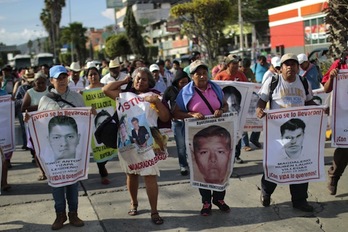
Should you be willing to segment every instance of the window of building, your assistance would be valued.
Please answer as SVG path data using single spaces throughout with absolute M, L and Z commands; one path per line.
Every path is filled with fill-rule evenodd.
M 305 44 L 316 44 L 327 43 L 327 36 L 326 32 L 328 27 L 329 26 L 325 24 L 324 17 L 318 17 L 320 18 L 315 18 L 307 20 L 304 21 L 305 42 Z

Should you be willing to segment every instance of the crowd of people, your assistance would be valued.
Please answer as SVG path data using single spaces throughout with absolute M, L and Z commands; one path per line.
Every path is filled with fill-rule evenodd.
M 251 60 L 247 58 L 242 59 L 234 55 L 227 55 L 210 71 L 207 64 L 202 60 L 200 52 L 194 50 L 190 57 L 190 65 L 181 68 L 178 60 L 158 60 L 150 65 L 141 60 L 135 60 L 131 63 L 127 61 L 121 63 L 117 58 L 109 61 L 103 61 L 100 67 L 88 61 L 83 68 L 79 62 L 72 62 L 69 66 L 57 65 L 50 67 L 44 65 L 35 69 L 31 68 L 13 71 L 11 66 L 2 67 L 1 87 L 1 95 L 10 94 L 15 102 L 16 114 L 21 125 L 22 149 L 30 149 L 33 159 L 40 172 L 38 180 L 47 179 L 43 169 L 37 161 L 35 150 L 26 143 L 30 140 L 25 126 L 23 113 L 37 111 L 67 108 L 85 105 L 80 93 L 88 89 L 101 88 L 105 95 L 115 100 L 123 91 L 138 94 L 150 93 L 143 100 L 155 105 L 159 122 L 150 126 L 172 128 L 176 144 L 180 174 L 184 176 L 188 175 L 190 171 L 186 151 L 184 118 L 204 119 L 208 114 L 219 118 L 224 113 L 230 111 L 240 112 L 240 96 L 234 92 L 233 88 L 221 88 L 213 80 L 251 82 L 263 84 L 254 101 L 257 106 L 257 117 L 261 118 L 265 116 L 264 110 L 268 101 L 272 109 L 316 104 L 313 100 L 312 90 L 323 87 L 326 92 L 332 91 L 332 80 L 337 77 L 338 68 L 347 69 L 346 65 L 335 62 L 323 77 L 317 66 L 308 61 L 306 54 L 286 54 L 281 57 L 274 56 L 268 64 L 266 56 L 259 56 L 255 64 L 251 66 Z M 156 224 L 161 224 L 165 221 L 160 217 L 157 205 L 159 192 L 157 183 L 158 167 L 154 166 L 140 171 L 124 170 L 127 176 L 127 186 L 130 197 L 130 207 L 128 214 L 133 217 L 138 214 L 138 196 L 139 176 L 143 176 L 151 209 L 151 221 Z M 78 202 L 77 183 L 70 185 L 52 188 L 56 218 L 52 226 L 53 230 L 59 230 L 68 219 L 73 226 L 83 226 L 84 222 L 77 216 Z M 224 201 L 226 191 L 215 191 L 199 188 L 203 206 L 200 212 L 203 217 L 211 214 L 212 203 L 224 212 L 229 212 L 230 208 Z M 330 182 L 328 187 L 331 194 L 336 195 L 338 181 L 348 163 L 347 148 L 336 148 L 334 155 L 334 162 L 329 171 Z M 246 151 L 263 148 L 259 140 L 261 132 L 252 132 L 249 139 L 248 133 L 244 132 L 240 139 L 235 144 L 234 162 L 240 164 L 244 162 L 240 156 L 242 147 Z M 302 211 L 311 212 L 313 208 L 307 201 L 308 182 L 301 184 L 290 184 L 291 199 L 293 207 Z M 309 93 L 300 97 L 301 101 L 286 106 L 279 95 L 279 91 L 285 90 L 290 83 L 304 89 L 299 74 L 309 82 Z M 263 175 L 261 182 L 262 191 L 260 199 L 263 206 L 269 206 L 276 184 L 266 180 Z M 120 138 L 119 147 L 135 141 L 140 147 L 147 142 L 136 138 L 141 129 L 138 118 L 132 119 L 134 136 Z M 7 182 L 7 173 L 11 166 L 11 157 L 13 152 L 2 154 L 4 158 L 2 173 L 1 187 L 3 191 L 8 191 L 11 187 Z M 98 166 L 102 184 L 110 184 L 105 162 L 100 162 Z M 194 155 L 200 153 L 202 138 L 194 138 Z M 269 87 L 275 74 L 279 76 L 279 83 L 276 90 L 271 92 Z M 60 95 L 66 102 L 57 102 L 48 97 L 49 92 Z M 226 148 L 223 152 L 231 158 L 230 139 L 223 144 Z M 200 157 L 198 169 L 204 171 L 207 160 Z M 95 116 L 95 126 L 101 123 L 99 118 L 107 118 L 109 114 Z M 228 132 L 221 128 L 211 128 L 219 134 Z M 206 148 L 206 156 L 214 152 L 211 148 Z M 66 198 L 69 206 L 68 218 L 66 212 Z M 216 135 L 212 133 L 210 140 L 214 141 Z M 121 126 L 124 119 L 120 118 Z M 211 133 L 205 130 L 201 133 Z M 212 179 L 207 177 L 208 182 Z

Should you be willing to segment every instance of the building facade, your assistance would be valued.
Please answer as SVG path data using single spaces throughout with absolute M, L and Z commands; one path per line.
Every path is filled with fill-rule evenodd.
M 326 14 L 322 11 L 329 6 L 328 5 L 327 0 L 306 0 L 289 4 L 274 8 L 268 10 L 271 44 L 272 53 L 281 55 L 290 52 L 298 54 L 299 53 L 308 53 L 317 48 L 326 47 L 330 45 L 327 40 L 326 32 L 328 28 L 324 21 Z

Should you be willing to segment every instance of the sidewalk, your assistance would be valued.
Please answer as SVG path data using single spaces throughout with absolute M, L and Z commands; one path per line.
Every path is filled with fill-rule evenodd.
M 348 175 L 346 174 L 340 179 L 337 196 L 330 196 L 326 188 L 326 182 L 309 183 L 309 201 L 315 208 L 315 213 L 304 213 L 292 208 L 288 185 L 278 186 L 272 197 L 271 206 L 266 208 L 261 205 L 259 200 L 260 192 L 260 182 L 262 170 L 262 150 L 247 152 L 242 151 L 241 157 L 247 162 L 243 164 L 236 164 L 225 199 L 232 209 L 228 214 L 220 212 L 217 207 L 213 206 L 212 216 L 204 217 L 198 215 L 202 206 L 198 190 L 190 186 L 188 177 L 180 176 L 174 141 L 170 141 L 170 157 L 165 161 L 160 163 L 161 175 L 158 179 L 159 183 L 159 194 L 158 207 L 160 214 L 165 221 L 163 225 L 153 225 L 150 220 L 150 209 L 142 180 L 139 192 L 139 215 L 132 217 L 127 214 L 129 207 L 129 198 L 125 183 L 125 175 L 121 170 L 116 159 L 107 164 L 111 184 L 107 186 L 101 184 L 97 166 L 92 160 L 89 166 L 89 179 L 82 182 L 80 186 L 79 208 L 78 212 L 81 219 L 85 220 L 85 226 L 80 228 L 71 227 L 67 222 L 60 231 L 191 231 L 286 231 L 327 231 L 347 231 L 348 225 Z M 9 182 L 12 186 L 11 190 L 0 195 L 0 231 L 51 231 L 51 225 L 55 219 L 54 204 L 50 188 L 45 181 L 38 181 L 38 169 L 31 162 L 30 152 L 21 150 L 19 146 L 12 159 L 13 168 L 9 170 Z M 334 148 L 325 148 L 325 166 L 328 170 Z

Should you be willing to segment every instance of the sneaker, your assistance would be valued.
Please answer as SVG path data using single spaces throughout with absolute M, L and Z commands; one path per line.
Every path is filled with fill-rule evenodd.
M 260 143 L 256 141 L 250 141 L 254 146 L 260 149 L 262 148 L 262 147 L 261 143 Z
M 261 192 L 260 198 L 261 204 L 265 207 L 269 207 L 270 205 L 271 200 L 270 195 L 263 195 Z
M 299 205 L 294 205 L 293 208 L 297 209 L 304 212 L 313 212 L 314 210 L 313 206 L 309 205 L 306 201 L 306 203 Z
M 183 176 L 187 176 L 188 174 L 188 168 L 186 167 L 181 167 L 180 170 L 181 175 Z
M 201 213 L 202 216 L 209 216 L 211 214 L 211 210 L 212 206 L 210 203 L 206 202 L 203 204 L 203 208 L 202 208 L 200 213 Z
M 245 162 L 240 158 L 239 157 L 235 157 L 235 163 L 241 164 Z
M 230 211 L 230 207 L 222 200 L 217 200 L 219 201 L 213 201 L 213 204 L 217 206 L 220 210 L 224 212 L 228 212 Z

